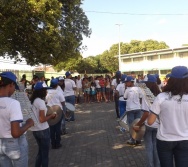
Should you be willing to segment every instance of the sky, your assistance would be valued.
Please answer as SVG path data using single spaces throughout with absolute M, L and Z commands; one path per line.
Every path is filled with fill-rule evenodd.
M 92 31 L 90 38 L 84 37 L 83 41 L 83 45 L 87 45 L 87 50 L 82 52 L 83 57 L 94 56 L 101 54 L 106 50 L 109 50 L 112 45 L 121 42 L 126 43 L 130 43 L 131 40 L 139 40 L 144 41 L 148 39 L 156 40 L 160 42 L 163 41 L 171 48 L 177 48 L 182 46 L 182 44 L 188 44 L 188 0 L 83 0 L 83 5 L 81 6 L 83 9 L 90 22 L 89 25 Z

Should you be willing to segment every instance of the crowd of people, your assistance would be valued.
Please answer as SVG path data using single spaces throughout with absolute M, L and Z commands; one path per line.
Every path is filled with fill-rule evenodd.
M 122 73 L 118 70 L 113 78 L 108 75 L 104 76 L 89 77 L 86 75 L 82 78 L 78 76 L 74 78 L 68 70 L 65 74 L 65 77 L 52 78 L 49 87 L 44 77 L 40 78 L 35 75 L 30 83 L 32 86 L 32 91 L 29 96 L 32 109 L 38 121 L 36 125 L 30 117 L 25 124 L 21 124 L 23 117 L 19 101 L 11 98 L 11 96 L 18 87 L 15 74 L 11 72 L 6 72 L 0 73 L 0 128 L 0 144 L 0 166 L 5 167 L 28 167 L 28 147 L 25 132 L 30 128 L 38 146 L 38 153 L 36 157 L 35 167 L 48 166 L 48 160 L 49 148 L 58 149 L 61 147 L 61 135 L 66 133 L 66 122 L 67 118 L 66 111 L 67 110 L 66 103 L 70 103 L 73 107 L 77 103 L 86 103 L 97 102 L 97 103 L 114 101 L 116 115 L 118 120 L 126 115 L 129 128 L 131 127 L 134 120 L 139 118 L 139 121 L 133 126 L 134 132 L 139 132 L 143 124 L 146 128 L 144 139 L 147 160 L 146 161 L 147 167 L 173 167 L 174 163 L 176 167 L 186 167 L 188 163 L 188 123 L 187 119 L 188 111 L 188 68 L 184 66 L 177 66 L 172 69 L 170 74 L 166 75 L 165 83 L 161 82 L 158 74 L 148 74 L 137 78 L 134 72 L 128 75 Z M 137 83 L 145 83 L 155 97 L 154 103 L 148 104 L 147 98 L 143 93 L 140 87 L 134 85 Z M 48 120 L 57 118 L 57 114 L 55 111 L 47 115 L 47 106 L 52 107 L 55 105 L 59 106 L 63 114 L 59 120 L 54 124 L 49 124 Z M 142 144 L 140 140 L 135 139 L 129 131 L 130 137 L 126 144 L 138 146 Z M 27 86 L 27 80 L 24 74 L 20 82 Z M 75 121 L 75 116 L 73 113 L 68 121 Z

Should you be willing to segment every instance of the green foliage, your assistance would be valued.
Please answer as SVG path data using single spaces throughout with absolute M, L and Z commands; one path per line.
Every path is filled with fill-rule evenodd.
M 0 1 L 0 45 L 0 55 L 10 55 L 10 57 L 15 59 L 18 61 L 20 60 L 19 53 L 25 58 L 28 64 L 33 65 L 40 63 L 46 64 L 57 65 L 59 62 L 68 60 L 72 57 L 77 57 L 80 49 L 82 39 L 82 35 L 89 36 L 91 32 L 88 26 L 89 22 L 83 11 L 80 7 L 81 4 L 81 0 L 75 0 L 71 1 L 67 0 L 62 0 L 61 2 L 57 0 L 15 0 L 13 1 L 5 1 L 7 2 Z

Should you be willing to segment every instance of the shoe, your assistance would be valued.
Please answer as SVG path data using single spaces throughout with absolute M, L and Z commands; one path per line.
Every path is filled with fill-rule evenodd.
M 136 146 L 142 146 L 141 141 L 136 141 L 135 145 L 136 143 Z
M 127 144 L 132 145 L 136 145 L 135 141 L 134 141 L 130 139 L 127 141 Z
M 126 129 L 125 129 L 122 127 L 120 127 L 120 131 L 123 133 L 125 133 Z
M 56 146 L 54 145 L 51 146 L 52 149 L 56 149 Z
M 70 121 L 75 121 L 75 119 L 70 119 Z
M 62 132 L 61 130 L 61 135 L 65 135 L 69 133 L 65 130 L 63 130 Z
M 62 147 L 62 144 L 58 144 L 57 146 L 56 144 L 56 149 L 58 149 Z

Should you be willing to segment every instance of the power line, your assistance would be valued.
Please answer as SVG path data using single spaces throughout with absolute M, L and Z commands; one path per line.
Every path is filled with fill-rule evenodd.
M 188 13 L 183 13 L 185 14 L 181 13 L 175 13 L 177 14 L 168 13 L 158 13 L 160 14 L 154 13 L 133 13 L 119 12 L 113 12 L 99 11 L 86 11 L 84 12 L 91 13 L 106 14 L 121 15 L 155 15 L 153 16 L 157 15 L 155 16 L 159 15 L 174 16 L 181 16 L 188 15 Z

